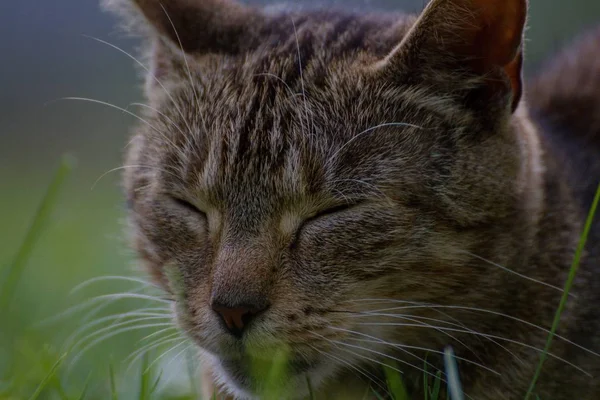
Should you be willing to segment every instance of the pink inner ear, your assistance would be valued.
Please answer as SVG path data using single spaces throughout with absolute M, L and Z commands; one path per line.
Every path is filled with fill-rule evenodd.
M 480 55 L 481 64 L 476 67 L 482 74 L 496 67 L 502 67 L 510 82 L 513 97 L 511 106 L 513 113 L 518 105 L 522 95 L 522 76 L 521 76 L 523 60 L 521 47 L 524 27 L 526 20 L 527 4 L 526 0 L 468 0 L 474 7 L 478 7 L 477 14 L 479 25 L 481 30 L 476 34 L 474 42 L 479 48 L 473 50 Z
M 469 0 L 476 14 L 477 24 L 480 30 L 476 33 L 475 42 L 482 46 L 478 49 L 474 49 L 483 57 L 487 66 L 506 66 L 514 61 L 518 57 L 518 53 L 521 45 L 527 10 L 527 5 L 525 0 Z M 465 29 L 471 29 L 467 25 Z

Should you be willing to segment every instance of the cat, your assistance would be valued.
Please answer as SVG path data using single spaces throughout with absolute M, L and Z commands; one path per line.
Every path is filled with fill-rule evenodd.
M 173 297 L 177 324 L 199 347 L 204 374 L 214 384 L 203 387 L 237 399 L 257 398 L 267 382 L 252 371 L 255 360 L 268 362 L 284 348 L 288 378 L 282 383 L 293 398 L 333 398 L 364 398 L 370 387 L 386 396 L 383 366 L 402 370 L 411 398 L 423 399 L 423 376 L 443 369 L 443 351 L 450 345 L 455 352 L 466 399 L 524 399 L 538 365 L 600 176 L 600 28 L 573 44 L 530 84 L 522 83 L 523 37 L 528 7 L 527 0 L 431 0 L 420 15 L 314 9 L 261 8 L 223 0 L 104 0 L 104 5 L 121 16 L 127 28 L 145 39 L 145 90 L 148 106 L 127 150 L 124 178 L 133 244 L 152 278 Z M 534 391 L 542 399 L 600 399 L 600 224 L 596 218 L 554 341 Z

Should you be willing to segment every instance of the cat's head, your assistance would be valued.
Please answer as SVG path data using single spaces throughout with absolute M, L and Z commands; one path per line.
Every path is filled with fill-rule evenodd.
M 252 394 L 262 383 L 251 376 L 250 358 L 270 358 L 275 348 L 287 348 L 296 394 L 304 394 L 306 373 L 316 387 L 350 365 L 375 364 L 381 353 L 395 350 L 384 343 L 413 340 L 424 330 L 383 324 L 386 314 L 360 314 L 395 305 L 485 301 L 487 294 L 475 285 L 487 285 L 495 297 L 493 274 L 473 254 L 503 263 L 520 258 L 515 243 L 525 239 L 527 229 L 516 223 L 528 209 L 534 157 L 516 112 L 521 98 L 522 35 L 526 10 L 525 0 L 433 0 L 419 18 L 393 15 L 258 9 L 224 0 L 108 0 L 107 4 L 126 15 L 133 29 L 148 38 L 146 92 L 149 104 L 129 148 L 125 180 L 136 247 L 155 279 L 177 295 L 179 323 L 207 354 L 230 391 Z

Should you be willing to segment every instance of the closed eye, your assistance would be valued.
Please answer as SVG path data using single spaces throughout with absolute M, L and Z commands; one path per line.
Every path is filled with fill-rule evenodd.
M 341 204 L 324 210 L 305 220 L 302 225 L 304 225 L 311 222 L 321 218 L 346 211 L 355 206 L 357 204 L 345 203 L 346 204 Z
M 324 218 L 347 211 L 359 204 L 345 203 L 325 209 L 308 218 L 303 221 L 296 231 L 293 239 L 291 245 L 292 248 L 296 246 L 302 231 L 307 225 L 320 219 Z
M 196 206 L 189 202 L 189 201 L 176 197 L 172 197 L 173 200 L 176 205 L 182 209 L 183 209 L 191 213 L 197 214 L 205 217 L 205 213 Z

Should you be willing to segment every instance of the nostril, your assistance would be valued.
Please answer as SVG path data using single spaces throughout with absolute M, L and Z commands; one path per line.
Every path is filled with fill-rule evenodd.
M 233 307 L 220 304 L 212 304 L 212 308 L 222 319 L 229 332 L 238 337 L 241 337 L 245 328 L 254 318 L 258 314 L 266 309 L 266 307 L 261 309 L 248 306 L 237 306 Z

